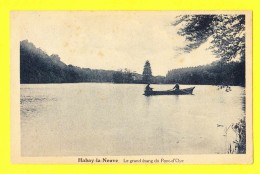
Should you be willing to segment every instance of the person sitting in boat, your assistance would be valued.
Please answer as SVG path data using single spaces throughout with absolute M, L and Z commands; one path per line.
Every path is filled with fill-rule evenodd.
M 178 83 L 177 82 L 173 89 L 174 90 L 179 90 L 180 88 Z
M 150 84 L 147 84 L 146 88 L 145 86 L 145 91 L 152 91 L 154 89 L 150 87 Z

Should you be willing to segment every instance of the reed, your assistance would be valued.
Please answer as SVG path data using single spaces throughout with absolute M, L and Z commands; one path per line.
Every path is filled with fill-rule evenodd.
M 232 128 L 234 132 L 235 132 L 237 137 L 236 140 L 233 141 L 234 145 L 235 145 L 233 149 L 230 143 L 230 145 L 228 149 L 228 153 L 243 154 L 247 153 L 246 152 L 246 122 L 245 117 L 241 119 L 240 120 L 238 123 L 232 125 Z

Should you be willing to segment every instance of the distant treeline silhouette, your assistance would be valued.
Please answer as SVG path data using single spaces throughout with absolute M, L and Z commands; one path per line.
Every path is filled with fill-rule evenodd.
M 87 82 L 113 82 L 113 75 L 116 71 L 104 70 L 95 70 L 87 68 L 82 68 L 75 66 L 71 65 L 67 65 L 61 61 L 59 55 L 52 55 L 50 56 L 40 49 L 35 47 L 32 43 L 30 43 L 26 40 L 20 42 L 20 82 L 23 83 L 64 83 Z
M 174 69 L 169 71 L 166 76 L 152 76 L 149 61 L 145 61 L 144 72 L 147 76 L 146 68 L 151 72 L 147 74 L 150 76 L 149 82 L 142 77 L 145 76 L 127 69 L 121 70 L 99 70 L 79 67 L 71 65 L 67 65 L 61 61 L 59 56 L 54 54 L 50 56 L 39 48 L 36 48 L 34 44 L 30 43 L 28 40 L 20 41 L 20 84 L 49 83 L 66 83 L 89 82 L 98 82 L 121 83 L 152 83 L 157 84 L 170 83 L 193 84 L 227 85 L 236 85 L 245 86 L 245 62 L 236 62 L 222 63 L 219 61 L 208 65 L 193 67 Z
M 111 70 L 106 70 L 83 68 L 71 65 L 67 65 L 61 61 L 59 56 L 54 54 L 50 56 L 39 48 L 37 48 L 34 44 L 29 42 L 28 40 L 20 41 L 20 83 L 23 84 L 48 83 L 66 83 L 89 82 L 98 82 L 131 83 L 143 83 L 142 79 L 142 75 L 131 71 L 126 69 L 117 71 Z M 160 76 L 156 76 L 158 77 L 153 77 L 152 83 L 164 83 L 164 77 Z
M 245 62 L 238 62 L 232 61 L 228 63 L 225 63 L 221 61 L 217 61 L 207 65 L 184 68 L 175 69 L 168 71 L 167 75 L 166 76 L 166 83 L 174 83 L 189 84 L 222 85 L 228 85 L 245 86 Z

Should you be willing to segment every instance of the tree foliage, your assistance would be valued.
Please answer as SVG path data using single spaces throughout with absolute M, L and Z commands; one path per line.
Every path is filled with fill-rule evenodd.
M 131 70 L 126 69 L 123 71 L 124 70 L 120 70 L 114 73 L 113 76 L 113 82 L 116 83 L 133 83 L 134 81 L 134 76 L 133 72 L 129 71 Z
M 201 46 L 204 42 L 210 41 L 211 45 L 210 45 L 209 49 L 211 49 L 214 54 L 222 60 L 226 62 L 236 58 L 238 58 L 242 61 L 246 60 L 245 59 L 245 15 L 226 15 L 188 15 L 178 16 L 174 23 L 171 25 L 176 26 L 180 26 L 178 33 L 179 35 L 184 36 L 188 44 L 183 48 L 184 52 L 190 52 L 195 49 Z
M 83 68 L 72 65 L 67 65 L 61 61 L 59 55 L 54 54 L 50 55 L 50 56 L 39 48 L 36 48 L 34 44 L 30 43 L 28 40 L 20 41 L 20 83 L 24 84 L 25 83 L 66 83 L 89 82 L 103 82 L 126 83 L 143 83 L 142 79 L 142 75 L 127 69 L 115 71 L 111 70 L 92 69 L 88 68 Z M 164 77 L 157 76 L 152 79 L 152 83 L 163 83 Z
M 233 61 L 229 63 L 224 63 L 221 61 L 217 61 L 219 62 L 214 62 L 208 65 L 193 67 L 181 68 L 168 71 L 167 75 L 166 76 L 166 83 L 172 83 L 191 84 L 195 84 L 216 85 L 234 85 L 245 86 L 245 64 L 242 62 L 235 62 Z
M 95 70 L 87 68 L 82 68 L 75 66 L 71 65 L 67 65 L 61 61 L 59 55 L 52 55 L 50 56 L 39 48 L 37 48 L 31 43 L 26 40 L 20 42 L 20 83 L 64 83 L 87 82 L 112 82 L 112 77 L 115 71 L 103 70 Z
M 234 143 L 236 144 L 235 149 L 236 153 L 241 154 L 245 154 L 246 152 L 246 120 L 244 116 L 239 122 L 232 126 L 232 128 L 235 132 L 237 136 L 237 140 Z
M 203 66 L 175 69 L 168 71 L 166 78 L 163 76 L 152 76 L 152 70 L 149 61 L 145 62 L 144 71 L 142 75 L 127 69 L 118 71 L 104 70 L 98 70 L 86 68 L 82 68 L 72 65 L 67 65 L 61 61 L 59 56 L 54 54 L 50 56 L 43 51 L 27 41 L 22 41 L 20 44 L 20 83 L 65 83 L 88 82 L 103 82 L 126 83 L 171 83 L 194 84 L 207 84 L 222 85 L 220 84 L 238 85 L 245 86 L 245 66 L 244 62 L 235 62 L 225 63 L 221 61 L 212 63 L 212 64 Z
M 143 75 L 143 79 L 142 77 L 143 83 L 151 83 L 152 81 L 152 76 L 153 78 L 152 73 L 151 66 L 149 61 L 147 60 L 145 63 L 142 75 Z

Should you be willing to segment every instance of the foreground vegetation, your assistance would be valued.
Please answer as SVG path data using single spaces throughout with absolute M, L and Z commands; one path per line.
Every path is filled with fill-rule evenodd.
M 241 154 L 245 154 L 246 152 L 246 124 L 245 117 L 242 119 L 237 123 L 232 126 L 232 128 L 235 132 L 237 136 L 237 140 L 234 141 L 235 144 L 235 148 L 234 149 L 230 149 L 231 154 L 232 153 Z

